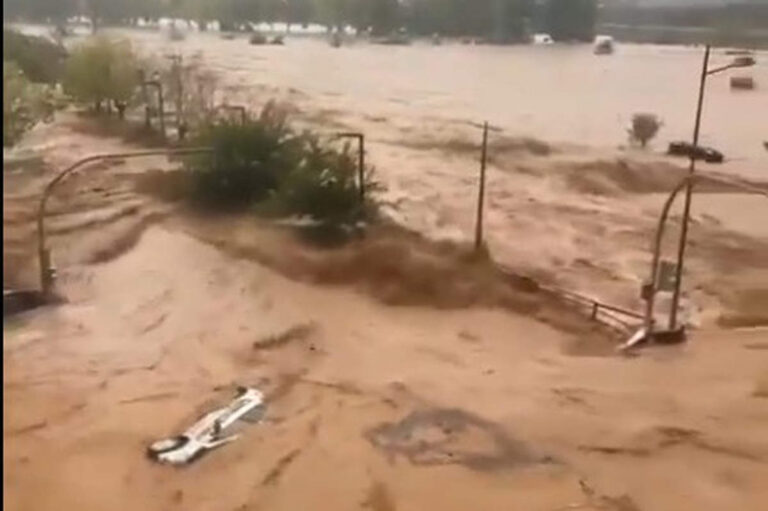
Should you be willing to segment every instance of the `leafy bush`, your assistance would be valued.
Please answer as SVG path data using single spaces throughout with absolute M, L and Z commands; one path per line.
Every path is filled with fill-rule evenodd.
M 12 30 L 4 29 L 3 36 L 3 61 L 12 61 L 16 63 L 30 82 L 54 84 L 59 81 L 62 75 L 64 62 L 67 56 L 66 49 L 42 37 L 28 36 Z
M 52 90 L 47 85 L 30 83 L 19 67 L 13 62 L 3 61 L 3 143 L 4 147 L 12 146 L 27 131 L 40 121 L 47 121 L 51 119 L 55 108 L 55 98 Z
M 305 135 L 302 139 L 302 159 L 286 178 L 279 195 L 279 201 L 287 214 L 310 217 L 314 220 L 331 224 L 351 224 L 362 216 L 359 187 L 357 183 L 357 161 L 347 145 L 340 151 L 321 143 L 317 137 L 312 135 Z
M 188 167 L 195 175 L 195 197 L 207 205 L 223 209 L 230 209 L 245 206 L 264 199 L 278 188 L 281 175 L 286 175 L 298 162 L 301 153 L 297 151 L 298 139 L 287 126 L 284 115 L 277 110 L 273 103 L 263 109 L 260 118 L 244 123 L 224 122 L 204 127 L 191 144 L 195 146 L 209 146 L 213 148 L 213 153 L 189 160 Z
M 228 210 L 254 206 L 258 211 L 279 216 L 309 217 L 320 224 L 330 226 L 351 225 L 374 214 L 375 206 L 370 195 L 376 188 L 370 169 L 365 178 L 366 203 L 361 203 L 356 153 L 347 145 L 339 149 L 323 141 L 315 134 L 308 132 L 296 134 L 288 126 L 284 112 L 275 103 L 268 103 L 257 119 L 241 123 L 223 122 L 207 127 L 191 143 L 195 146 L 211 146 L 213 150 L 211 154 L 187 160 L 186 168 L 192 172 L 193 196 L 206 206 Z
M 138 61 L 128 41 L 114 41 L 101 36 L 96 36 L 76 48 L 67 61 L 64 82 L 65 91 L 73 96 L 80 103 L 93 105 L 96 111 L 101 111 L 103 105 L 110 109 L 112 104 L 119 105 L 127 103 L 134 94 L 139 80 L 139 68 Z
M 640 113 L 633 116 L 631 128 L 628 131 L 631 140 L 639 143 L 644 149 L 650 140 L 656 136 L 662 124 L 661 120 L 656 115 Z

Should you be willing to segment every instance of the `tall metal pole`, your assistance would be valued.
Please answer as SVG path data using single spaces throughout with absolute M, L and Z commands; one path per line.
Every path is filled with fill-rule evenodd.
M 345 132 L 343 133 L 337 133 L 334 137 L 343 138 L 354 138 L 358 140 L 358 171 L 359 191 L 361 206 L 365 200 L 365 135 L 360 132 Z
M 166 138 L 165 114 L 164 107 L 164 101 L 163 88 L 162 84 L 158 79 L 157 84 L 159 99 L 159 115 L 161 136 L 164 141 Z
M 142 83 L 144 87 L 148 86 L 152 86 L 156 88 L 158 96 L 159 120 L 160 124 L 161 135 L 164 141 L 166 137 L 165 121 L 164 104 L 164 100 L 162 83 L 158 80 L 149 80 Z
M 176 84 L 176 96 L 175 100 L 177 134 L 180 139 L 183 138 L 182 134 L 183 116 L 183 94 L 182 63 L 182 56 L 177 54 L 171 56 L 172 64 L 172 70 Z
M 675 283 L 669 320 L 669 330 L 674 330 L 676 326 L 680 295 L 689 222 L 692 196 L 694 181 L 690 179 L 686 187 L 686 191 L 680 238 L 679 241 Z M 697 155 L 704 96 L 711 48 L 711 45 L 706 45 L 701 74 L 699 93 L 693 139 L 693 147 L 690 155 L 689 176 L 694 174 Z
M 646 307 L 644 317 L 644 324 L 647 336 L 652 338 L 654 325 L 653 320 L 653 314 L 658 281 L 660 254 L 662 241 L 670 209 L 678 195 L 696 176 L 689 175 L 684 177 L 680 181 L 670 193 L 665 202 L 658 221 L 653 244 L 652 258 L 649 282 L 650 288 L 650 293 L 646 299 Z M 759 195 L 768 199 L 768 190 L 714 175 L 706 175 L 707 180 L 719 183 L 747 193 Z
M 360 199 L 362 205 L 365 201 L 365 178 L 364 174 L 365 170 L 365 152 L 364 135 L 360 133 L 359 140 L 359 160 L 358 165 L 359 183 L 359 187 Z
M 657 290 L 659 265 L 661 246 L 668 214 L 675 199 L 683 188 L 690 183 L 693 178 L 690 176 L 685 176 L 678 184 L 669 195 L 662 209 L 658 222 L 654 240 L 650 276 L 649 280 L 650 290 L 650 294 L 646 298 L 646 305 L 644 323 L 647 337 L 652 338 L 654 329 L 653 314 L 655 302 L 655 297 Z
M 479 193 L 477 207 L 476 227 L 475 238 L 475 249 L 476 251 L 481 249 L 483 242 L 483 217 L 484 207 L 485 187 L 486 173 L 487 151 L 488 129 L 488 122 L 485 122 L 483 126 L 483 136 L 481 158 L 480 178 L 479 187 Z

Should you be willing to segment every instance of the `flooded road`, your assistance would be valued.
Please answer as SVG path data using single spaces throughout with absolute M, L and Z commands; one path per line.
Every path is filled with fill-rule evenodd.
M 406 47 L 378 46 L 360 42 L 335 50 L 322 40 L 290 38 L 284 47 L 251 47 L 245 39 L 222 40 L 218 34 L 192 34 L 184 42 L 170 43 L 158 32 L 122 32 L 147 50 L 202 55 L 207 65 L 221 74 L 225 83 L 246 88 L 264 85 L 308 94 L 316 106 L 383 117 L 397 123 L 416 124 L 422 119 L 489 121 L 514 136 L 525 135 L 556 143 L 572 143 L 610 149 L 627 144 L 627 128 L 634 113 L 651 112 L 661 117 L 665 123 L 651 149 L 662 153 L 670 140 L 690 140 L 693 125 L 703 48 L 619 45 L 615 56 L 593 56 L 591 45 L 569 46 L 514 46 L 510 47 L 446 45 L 435 47 L 424 43 Z M 768 53 L 759 53 L 757 66 L 711 76 L 708 83 L 701 137 L 702 143 L 720 149 L 730 161 L 724 168 L 756 177 L 768 177 L 768 153 L 762 145 L 768 138 L 768 122 L 757 112 L 768 111 Z M 729 76 L 753 75 L 758 87 L 752 91 L 730 91 Z M 731 61 L 722 49 L 713 51 L 712 67 Z
M 766 326 L 768 322 L 768 200 L 702 185 L 695 195 L 685 288 L 696 324 L 686 345 L 647 350 L 632 358 L 614 357 L 614 346 L 591 343 L 591 335 L 562 326 L 563 309 L 534 308 L 528 291 L 508 296 L 507 308 L 478 305 L 445 310 L 446 290 L 470 293 L 464 274 L 495 284 L 463 259 L 456 272 L 442 257 L 451 245 L 379 244 L 320 267 L 332 250 L 300 257 L 306 247 L 269 234 L 248 211 L 242 218 L 192 216 L 142 192 L 133 179 L 167 168 L 167 162 L 114 160 L 73 176 L 51 200 L 47 225 L 64 302 L 4 323 L 3 367 L 4 505 L 20 510 L 295 510 L 323 501 L 329 509 L 386 511 L 423 509 L 642 510 L 763 510 L 768 494 Z M 488 119 L 506 130 L 493 134 L 487 193 L 486 239 L 494 259 L 523 273 L 628 306 L 636 306 L 661 201 L 686 171 L 651 153 L 618 150 L 629 115 L 640 108 L 662 114 L 667 122 L 654 148 L 689 129 L 698 56 L 695 50 L 628 46 L 609 59 L 593 57 L 589 48 L 352 47 L 333 50 L 318 42 L 289 40 L 287 47 L 257 47 L 204 34 L 173 45 L 156 33 L 130 32 L 144 54 L 197 53 L 219 76 L 223 100 L 247 104 L 252 112 L 273 96 L 288 101 L 297 121 L 327 132 L 350 128 L 365 131 L 369 159 L 387 190 L 380 197 L 393 219 L 430 237 L 471 239 L 476 201 L 478 130 L 467 122 Z M 44 172 L 4 176 L 4 269 L 26 261 L 35 284 L 37 195 L 53 172 L 88 154 L 136 149 L 122 140 L 85 131 L 82 120 L 70 112 L 31 130 L 17 148 L 37 154 L 49 165 Z M 264 421 L 243 428 L 241 438 L 180 471 L 151 464 L 142 454 L 151 442 L 183 430 L 204 411 L 229 401 L 236 385 L 256 386 L 269 397 Z M 759 116 L 766 92 L 730 94 L 725 76 L 715 78 L 707 108 L 705 141 L 744 157 L 721 170 L 765 173 L 766 156 L 752 149 L 766 127 Z M 663 257 L 675 254 L 678 217 L 674 211 Z M 312 269 L 341 268 L 352 279 L 344 284 L 333 271 L 320 280 Z M 442 299 L 407 303 L 407 290 Z M 764 67 L 754 70 L 759 84 L 767 84 Z
M 119 29 L 106 33 L 130 39 L 143 57 L 168 65 L 163 57 L 180 53 L 186 63 L 196 62 L 217 76 L 217 103 L 243 104 L 252 112 L 274 97 L 286 103 L 294 120 L 326 133 L 355 130 L 366 133 L 367 160 L 386 189 L 380 196 L 389 218 L 430 238 L 466 242 L 474 237 L 480 132 L 476 123 L 487 120 L 502 130 L 491 134 L 484 240 L 496 260 L 529 276 L 631 307 L 640 306 L 637 290 L 648 273 L 650 243 L 664 197 L 684 174 L 685 161 L 663 155 L 669 140 L 690 139 L 703 48 L 620 45 L 613 56 L 593 56 L 591 46 L 466 46 L 448 43 L 438 47 L 418 42 L 409 47 L 379 46 L 357 41 L 336 50 L 321 39 L 289 37 L 284 46 L 252 46 L 244 35 L 227 41 L 218 33 L 190 33 L 184 41 L 172 42 L 162 32 Z M 717 311 L 725 289 L 768 289 L 767 236 L 760 220 L 768 214 L 768 201 L 759 197 L 725 196 L 722 190 L 698 190 L 693 207 L 692 243 L 697 244 L 689 269 L 695 302 Z M 703 120 L 702 143 L 721 149 L 729 160 L 723 165 L 701 164 L 700 170 L 768 180 L 768 154 L 761 143 L 768 138 L 768 124 L 759 113 L 768 110 L 768 53 L 757 53 L 758 66 L 710 76 Z M 636 112 L 653 112 L 665 121 L 660 132 L 647 151 L 626 147 L 628 123 Z M 751 73 L 758 85 L 754 91 L 730 91 L 729 76 Z M 662 258 L 674 258 L 677 226 L 671 225 Z M 714 50 L 711 66 L 718 66 L 732 59 L 722 50 Z M 56 153 L 74 157 L 73 148 L 62 146 Z M 673 224 L 680 212 L 672 211 Z

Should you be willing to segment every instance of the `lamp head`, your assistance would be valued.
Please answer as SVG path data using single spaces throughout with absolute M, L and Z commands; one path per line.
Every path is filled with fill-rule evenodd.
M 756 62 L 754 58 L 750 56 L 741 56 L 735 58 L 730 66 L 736 68 L 736 67 L 741 68 L 754 66 Z

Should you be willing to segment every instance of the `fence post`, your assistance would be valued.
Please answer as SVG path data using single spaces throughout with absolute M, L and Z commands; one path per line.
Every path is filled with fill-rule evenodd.
M 361 205 L 364 204 L 365 198 L 365 137 L 364 133 L 358 132 L 342 132 L 335 135 L 338 138 L 354 138 L 358 140 L 358 169 L 359 191 Z
M 365 178 L 364 174 L 365 164 L 365 151 L 364 134 L 361 133 L 359 137 L 359 165 L 358 169 L 359 177 L 359 185 L 360 199 L 362 205 L 365 201 Z
M 158 79 L 157 84 L 159 99 L 159 104 L 158 102 L 159 110 L 159 115 L 161 136 L 164 141 L 166 138 L 165 114 L 164 107 L 164 99 L 163 88 L 162 84 Z
M 184 120 L 183 111 L 184 107 L 183 102 L 183 79 L 182 75 L 183 67 L 182 62 L 183 56 L 176 54 L 171 56 L 173 73 L 176 84 L 176 103 L 175 107 L 176 111 L 176 122 L 177 134 L 180 140 L 183 140 L 184 136 Z
M 485 186 L 486 173 L 487 153 L 488 129 L 488 122 L 486 121 L 483 126 L 483 135 L 481 157 L 479 192 L 477 207 L 476 227 L 475 238 L 475 250 L 478 251 L 481 249 L 483 242 L 483 218 L 484 208 Z

